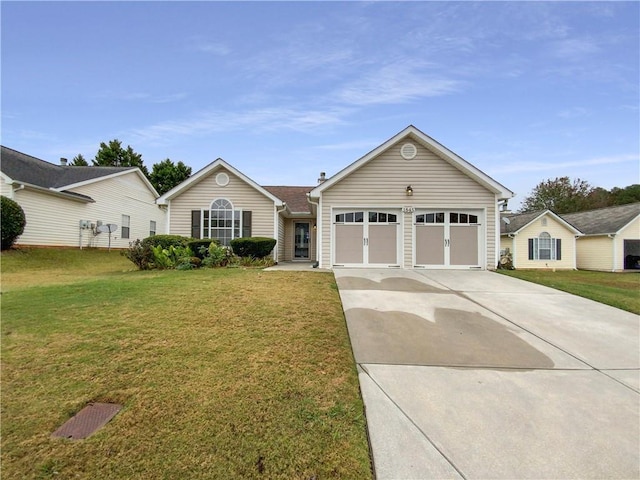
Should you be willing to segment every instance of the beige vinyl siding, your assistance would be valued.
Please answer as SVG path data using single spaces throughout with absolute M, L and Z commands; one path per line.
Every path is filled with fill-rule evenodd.
M 483 227 L 482 232 L 486 239 L 486 252 L 480 253 L 487 268 L 495 268 L 492 261 L 495 257 L 495 213 L 496 203 L 494 194 L 448 163 L 415 141 L 410 140 L 417 148 L 417 156 L 411 160 L 404 160 L 400 154 L 400 147 L 409 140 L 403 139 L 336 184 L 327 189 L 322 195 L 322 248 L 323 266 L 329 266 L 331 261 L 330 241 L 332 220 L 331 215 L 331 207 L 348 207 L 401 208 L 406 206 L 417 208 L 451 208 L 484 209 Z M 402 223 L 402 233 L 404 240 L 402 247 L 402 263 L 404 268 L 412 268 L 413 245 L 412 241 L 413 219 L 412 213 L 402 213 L 399 219 Z M 413 196 L 407 197 L 405 190 L 409 184 L 413 189 Z
M 273 201 L 221 166 L 220 168 L 214 170 L 207 176 L 178 196 L 170 201 L 170 218 L 169 233 L 178 235 L 191 236 L 191 211 L 209 208 L 214 199 L 223 198 L 229 200 L 233 205 L 234 209 L 248 210 L 252 211 L 252 236 L 274 237 L 274 222 L 275 206 Z M 225 186 L 219 186 L 216 182 L 216 175 L 221 172 L 225 172 L 229 177 L 229 183 Z
M 504 235 L 500 237 L 500 251 L 508 249 L 513 255 L 513 238 L 506 236 L 508 235 Z
M 310 261 L 316 261 L 316 232 L 314 232 L 313 227 L 315 219 L 306 218 L 284 219 L 285 232 L 284 233 L 284 257 L 283 255 L 284 261 L 291 261 L 294 259 L 295 239 L 294 224 L 297 222 L 308 222 L 310 227 L 309 231 L 310 237 Z
M 4 177 L 0 175 L 0 195 L 13 199 L 13 189 L 11 185 L 6 183 Z
M 577 251 L 577 268 L 587 270 L 611 271 L 613 268 L 613 240 L 605 235 L 600 236 L 587 236 L 578 238 L 576 243 Z
M 278 253 L 276 261 L 286 261 L 286 224 L 288 220 L 279 215 L 278 218 L 278 235 L 277 251 Z
M 130 242 L 138 238 L 142 239 L 149 235 L 149 221 L 155 220 L 159 232 L 165 223 L 165 213 L 154 203 L 155 198 L 136 173 L 132 173 L 110 178 L 72 189 L 71 191 L 92 197 L 96 203 L 79 202 L 26 189 L 15 192 L 15 198 L 25 211 L 27 225 L 23 234 L 18 240 L 17 244 L 30 245 L 85 247 L 108 247 L 109 237 L 106 233 L 95 234 L 90 230 L 80 230 L 79 226 L 80 220 L 87 220 L 94 224 L 99 220 L 105 224 L 113 223 L 119 226 L 118 230 L 111 235 L 111 248 L 127 248 Z M 131 216 L 131 231 L 129 239 L 122 239 L 120 228 L 123 214 Z
M 97 201 L 88 205 L 88 215 L 86 219 L 94 223 L 100 219 L 104 224 L 111 223 L 118 225 L 118 229 L 111 235 L 111 248 L 127 248 L 130 242 L 148 237 L 151 219 L 156 222 L 156 232 L 164 232 L 166 220 L 166 212 L 155 203 L 155 197 L 137 173 L 133 172 L 128 174 L 122 175 L 74 188 L 70 191 L 87 195 Z M 109 242 L 108 234 L 102 233 L 91 238 L 90 246 L 99 247 L 107 247 Z M 122 215 L 128 215 L 130 219 L 130 233 L 128 239 L 122 238 Z
M 525 228 L 518 232 L 514 239 L 514 267 L 518 269 L 544 269 L 548 268 L 563 269 L 575 269 L 575 237 L 573 232 L 567 229 L 564 225 L 548 215 L 537 219 Z M 554 239 L 561 239 L 561 260 L 528 260 L 528 239 L 537 237 L 543 232 L 547 232 Z M 548 225 L 542 226 L 542 220 L 546 219 Z

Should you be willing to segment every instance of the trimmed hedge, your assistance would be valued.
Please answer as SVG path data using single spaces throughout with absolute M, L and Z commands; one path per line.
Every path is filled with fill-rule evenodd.
M 275 239 L 266 237 L 245 237 L 231 240 L 230 244 L 235 255 L 241 257 L 264 258 L 270 254 L 277 242 Z
M 167 235 L 164 234 L 160 235 L 156 235 L 148 237 L 142 240 L 142 246 L 144 247 L 148 246 L 151 247 L 155 247 L 159 245 L 164 249 L 169 249 L 170 246 L 179 247 L 184 247 L 188 246 L 188 243 L 193 239 L 189 237 L 185 237 L 178 235 Z
M 24 231 L 26 223 L 25 215 L 23 210 L 17 202 L 2 195 L 0 207 L 1 215 L 0 221 L 1 229 L 1 250 L 5 250 L 11 248 L 17 239 Z

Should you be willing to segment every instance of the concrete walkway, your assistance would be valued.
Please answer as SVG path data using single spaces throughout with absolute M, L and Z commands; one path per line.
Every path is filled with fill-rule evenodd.
M 420 271 L 365 269 L 338 269 L 334 270 L 345 313 L 365 405 L 374 465 L 378 479 L 502 478 L 561 479 L 640 479 L 640 325 L 638 316 L 562 292 L 490 272 L 476 271 Z

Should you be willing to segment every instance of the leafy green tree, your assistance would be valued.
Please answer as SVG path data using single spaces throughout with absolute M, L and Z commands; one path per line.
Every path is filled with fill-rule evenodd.
M 142 155 L 137 153 L 129 145 L 125 150 L 122 146 L 121 140 L 113 139 L 108 144 L 101 142 L 100 147 L 93 161 L 94 166 L 136 167 L 138 167 L 144 174 L 148 179 L 149 175 L 148 168 L 143 164 Z
M 520 212 L 527 212 L 548 209 L 558 214 L 578 212 L 589 209 L 589 195 L 595 190 L 587 182 L 578 178 L 572 181 L 566 177 L 558 177 L 553 180 L 549 179 L 542 182 L 537 185 L 529 196 L 524 199 Z
M 83 156 L 82 154 L 79 154 L 73 158 L 71 164 L 70 162 L 69 166 L 89 166 L 89 164 Z
M 610 192 L 612 199 L 612 205 L 620 205 L 638 202 L 640 202 L 640 184 L 633 184 L 623 188 L 614 187 Z
M 186 165 L 180 160 L 176 165 L 168 158 L 161 162 L 154 164 L 150 175 L 149 176 L 149 180 L 159 194 L 161 195 L 172 189 L 190 176 L 192 169 Z

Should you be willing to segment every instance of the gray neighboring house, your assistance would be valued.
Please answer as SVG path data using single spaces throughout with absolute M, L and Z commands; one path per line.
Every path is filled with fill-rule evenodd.
M 17 240 L 16 245 L 86 247 L 108 247 L 109 235 L 97 229 L 100 224 L 114 224 L 119 227 L 111 236 L 111 246 L 117 248 L 127 248 L 130 241 L 165 231 L 166 211 L 156 204 L 158 194 L 138 167 L 90 167 L 68 166 L 63 159 L 59 166 L 1 145 L 0 156 L 0 194 L 16 201 L 24 210 L 27 223 L 24 233 Z
M 636 269 L 640 268 L 640 202 L 570 214 L 562 214 L 562 219 L 577 228 L 583 235 L 578 238 L 576 244 L 578 269 L 606 271 L 618 271 Z

